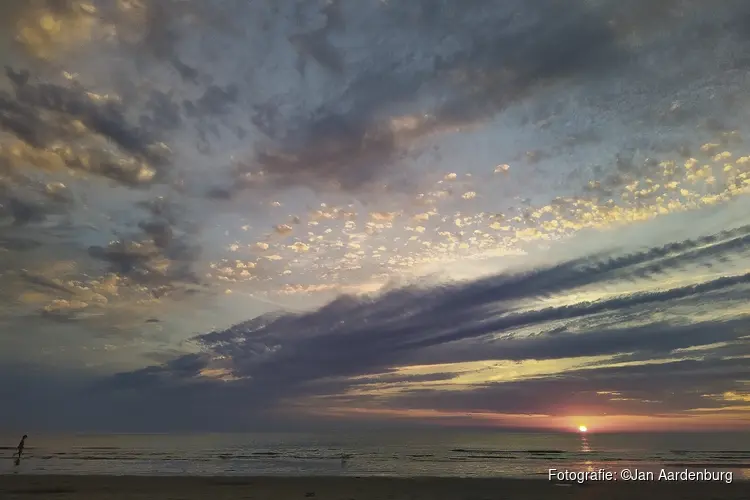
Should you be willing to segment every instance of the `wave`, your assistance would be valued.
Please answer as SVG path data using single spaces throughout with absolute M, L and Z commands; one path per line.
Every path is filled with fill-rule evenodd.
M 570 453 L 569 451 L 559 450 L 554 449 L 546 450 L 503 450 L 481 449 L 473 449 L 457 448 L 449 450 L 452 452 L 461 453 L 486 453 L 490 454 L 501 453 L 505 453 L 512 454 L 517 453 L 540 454 L 559 454 Z
M 395 443 L 348 441 L 339 437 L 330 442 L 293 440 L 283 443 L 264 441 L 232 441 L 230 446 L 223 446 L 221 442 L 208 444 L 203 440 L 191 443 L 184 440 L 156 442 L 133 441 L 132 446 L 103 446 L 106 442 L 90 446 L 75 440 L 76 447 L 66 442 L 40 443 L 26 455 L 23 462 L 24 472 L 42 474 L 106 474 L 227 476 L 252 474 L 267 475 L 353 475 L 513 477 L 528 477 L 546 473 L 550 467 L 584 470 L 589 467 L 611 469 L 631 467 L 653 470 L 661 468 L 704 468 L 727 470 L 750 469 L 750 443 L 744 435 L 728 441 L 713 441 L 717 449 L 699 449 L 707 443 L 704 438 L 696 442 L 682 441 L 672 442 L 672 448 L 649 448 L 653 443 L 646 442 L 643 448 L 638 448 L 639 442 L 630 440 L 590 439 L 585 450 L 578 439 L 563 439 L 556 436 L 540 441 L 536 438 L 525 441 L 513 436 L 514 442 L 458 441 L 445 445 L 424 442 Z M 15 447 L 5 447 L 8 457 Z M 12 463 L 8 460 L 4 465 L 10 470 Z M 6 472 L 0 462 L 0 474 Z M 348 458 L 341 462 L 342 454 Z

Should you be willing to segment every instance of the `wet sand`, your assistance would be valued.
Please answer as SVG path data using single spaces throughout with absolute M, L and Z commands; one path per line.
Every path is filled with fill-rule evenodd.
M 586 483 L 582 485 L 561 485 L 544 480 L 429 478 L 402 479 L 367 477 L 360 478 L 336 477 L 246 477 L 240 478 L 212 477 L 70 476 L 0 475 L 0 500 L 14 500 L 38 498 L 60 500 L 228 500 L 232 499 L 285 500 L 312 498 L 319 500 L 519 500 L 550 499 L 663 500 L 680 499 L 700 500 L 749 499 L 750 495 L 750 482 L 716 483 L 685 482 L 681 483 L 635 482 Z

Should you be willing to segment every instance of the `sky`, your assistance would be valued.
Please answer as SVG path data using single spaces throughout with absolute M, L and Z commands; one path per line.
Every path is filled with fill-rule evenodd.
M 750 5 L 743 1 L 617 0 L 305 0 L 5 0 L 0 6 L 0 332 L 0 401 L 0 430 L 138 432 L 312 429 L 336 426 L 476 426 L 501 429 L 568 430 L 586 424 L 590 431 L 747 429 L 750 425 L 750 259 L 750 142 L 748 78 L 750 74 Z

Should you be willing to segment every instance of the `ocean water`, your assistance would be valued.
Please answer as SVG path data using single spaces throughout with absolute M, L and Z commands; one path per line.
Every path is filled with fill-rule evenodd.
M 481 432 L 446 431 L 352 434 L 242 434 L 162 435 L 98 435 L 30 436 L 21 466 L 14 466 L 11 458 L 18 438 L 6 437 L 0 443 L 0 454 L 8 457 L 0 466 L 0 473 L 47 474 L 185 475 L 336 475 L 514 477 L 546 477 L 550 468 L 580 471 L 603 469 L 617 471 L 623 468 L 689 470 L 733 471 L 734 480 L 750 480 L 750 434 L 725 433 L 709 434 L 561 434 Z

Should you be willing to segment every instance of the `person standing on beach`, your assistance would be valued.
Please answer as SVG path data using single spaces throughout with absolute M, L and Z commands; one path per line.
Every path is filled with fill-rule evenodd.
M 27 435 L 23 435 L 23 436 L 17 447 L 17 451 L 15 455 L 17 455 L 15 462 L 15 466 L 20 464 L 21 457 L 24 450 L 25 444 L 25 440 L 26 440 L 28 436 Z

